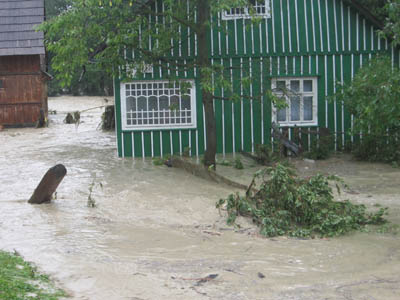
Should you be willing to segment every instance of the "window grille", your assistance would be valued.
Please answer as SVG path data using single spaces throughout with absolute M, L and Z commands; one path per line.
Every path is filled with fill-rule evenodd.
M 272 86 L 274 94 L 281 98 L 286 99 L 287 107 L 278 110 L 273 106 L 273 121 L 274 121 L 281 125 L 291 126 L 298 125 L 308 126 L 317 125 L 317 79 L 313 77 L 314 78 L 284 78 L 274 79 L 272 82 Z
M 124 94 L 124 98 L 122 102 L 122 112 L 124 119 L 124 129 L 154 129 L 191 128 L 195 127 L 196 123 L 195 100 L 194 83 L 189 81 L 189 87 L 183 86 L 184 90 L 182 90 L 181 82 L 157 81 L 140 81 L 132 83 L 127 83 L 123 84 Z
M 250 7 L 242 7 L 240 8 L 238 7 L 227 10 L 222 13 L 222 19 L 224 20 L 235 19 L 246 18 L 250 18 L 252 17 L 251 12 L 252 9 L 253 11 L 253 15 L 255 16 L 268 18 L 270 17 L 270 13 L 269 0 L 250 0 L 250 2 L 252 6 Z

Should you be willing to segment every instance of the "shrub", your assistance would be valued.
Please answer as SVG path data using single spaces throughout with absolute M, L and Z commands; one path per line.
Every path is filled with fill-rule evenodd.
M 238 157 L 237 157 L 234 162 L 234 166 L 233 164 L 234 168 L 241 170 L 239 169 L 244 169 L 243 163 L 242 163 L 240 158 Z
M 336 95 L 337 99 L 343 100 L 348 111 L 354 115 L 354 134 L 362 133 L 362 138 L 355 148 L 355 154 L 358 158 L 366 160 L 379 161 L 400 162 L 400 152 L 398 151 L 400 144 L 400 107 L 399 103 L 400 95 L 400 72 L 397 67 L 393 67 L 389 58 L 385 57 L 377 57 L 368 64 L 361 68 L 354 78 L 350 85 L 343 86 Z
M 308 158 L 316 160 L 321 160 L 326 159 L 330 157 L 334 149 L 334 137 L 331 135 L 320 136 L 319 141 L 318 139 L 314 139 L 311 144 L 310 147 L 310 151 L 307 152 L 303 155 L 307 158 Z

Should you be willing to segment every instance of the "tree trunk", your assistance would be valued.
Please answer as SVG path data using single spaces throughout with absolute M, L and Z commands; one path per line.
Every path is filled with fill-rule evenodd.
M 208 79 L 204 76 L 207 76 L 203 69 L 212 67 L 209 58 L 209 47 L 207 37 L 208 27 L 208 23 L 210 15 L 210 5 L 209 0 L 198 0 L 197 10 L 198 20 L 198 28 L 197 32 L 198 38 L 198 63 L 200 66 L 200 79 L 201 91 L 205 115 L 206 137 L 206 150 L 204 160 L 204 164 L 207 166 L 213 166 L 214 170 L 216 167 L 215 157 L 217 148 L 216 124 L 213 106 L 213 96 L 205 87 L 205 83 Z
M 64 177 L 66 175 L 67 171 L 64 165 L 58 164 L 48 170 L 35 190 L 28 202 L 32 204 L 40 204 L 52 201 L 51 200 L 51 197 Z
M 109 105 L 105 107 L 105 111 L 102 116 L 102 130 L 106 131 L 109 130 L 115 130 L 115 110 L 114 105 Z
M 39 115 L 38 120 L 36 126 L 36 128 L 42 128 L 46 126 L 46 118 L 44 110 L 41 108 L 39 112 Z

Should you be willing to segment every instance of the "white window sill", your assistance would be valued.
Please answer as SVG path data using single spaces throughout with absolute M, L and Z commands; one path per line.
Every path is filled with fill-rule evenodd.
M 318 126 L 318 122 L 317 121 L 309 122 L 297 122 L 293 123 L 279 122 L 273 121 L 280 127 L 305 127 Z
M 153 126 L 135 126 L 123 125 L 122 128 L 123 131 L 151 131 L 155 130 L 159 131 L 168 130 L 178 130 L 191 129 L 195 129 L 198 127 L 194 124 L 181 124 L 183 125 L 165 126 L 161 126 L 157 125 Z

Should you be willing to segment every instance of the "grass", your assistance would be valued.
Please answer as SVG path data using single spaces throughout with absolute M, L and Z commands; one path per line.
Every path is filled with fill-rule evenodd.
M 39 274 L 34 266 L 24 260 L 16 253 L 13 254 L 6 252 L 0 250 L 0 300 L 23 300 L 28 299 L 55 300 L 67 296 L 64 291 L 56 288 L 47 275 Z

